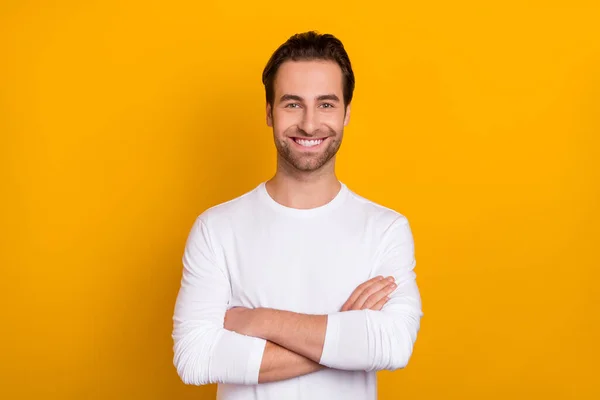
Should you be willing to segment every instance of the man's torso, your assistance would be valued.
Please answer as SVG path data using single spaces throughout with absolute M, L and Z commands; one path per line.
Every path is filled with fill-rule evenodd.
M 316 211 L 287 209 L 270 199 L 262 185 L 245 195 L 212 210 L 219 229 L 213 231 L 216 248 L 231 285 L 230 307 L 239 306 L 251 308 L 264 307 L 309 314 L 325 314 L 337 312 L 359 284 L 371 278 L 381 236 L 398 214 L 393 211 L 367 201 L 344 188 L 341 195 L 325 207 Z M 225 400 L 242 399 L 306 399 L 315 400 L 341 398 L 363 400 L 376 398 L 376 378 L 373 372 L 326 370 L 283 381 L 250 386 L 220 385 L 218 398 Z

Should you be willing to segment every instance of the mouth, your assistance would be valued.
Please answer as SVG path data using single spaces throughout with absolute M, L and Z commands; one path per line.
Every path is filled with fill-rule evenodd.
M 293 138 L 289 138 L 300 148 L 306 150 L 316 150 L 322 147 L 324 142 L 328 139 L 327 137 L 323 138 L 313 139 L 298 138 L 292 137 Z

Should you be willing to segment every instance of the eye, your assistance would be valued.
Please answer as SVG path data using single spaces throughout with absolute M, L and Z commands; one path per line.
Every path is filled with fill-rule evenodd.
M 324 108 L 334 108 L 334 105 L 330 103 L 323 103 L 321 106 Z
M 290 103 L 286 105 L 285 108 L 298 108 L 301 106 L 297 103 Z

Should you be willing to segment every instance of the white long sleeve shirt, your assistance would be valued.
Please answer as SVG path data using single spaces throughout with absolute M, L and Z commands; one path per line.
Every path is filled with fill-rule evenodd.
M 254 189 L 235 199 L 208 209 L 196 219 L 188 238 L 183 258 L 183 275 L 174 313 L 174 363 L 181 379 L 188 384 L 219 383 L 217 399 L 228 400 L 281 400 L 368 400 L 377 398 L 376 371 L 404 368 L 411 356 L 422 316 L 420 295 L 416 283 L 413 237 L 407 219 L 397 212 L 360 197 L 343 184 L 335 198 L 324 206 L 310 209 L 294 209 L 279 204 L 270 197 L 263 182 Z M 276 382 L 257 384 L 266 340 L 243 335 L 223 329 L 226 310 L 236 306 L 251 308 L 264 307 L 309 314 L 328 314 L 328 319 L 324 346 L 320 363 L 330 368 L 302 376 Z M 358 285 L 377 275 L 394 276 L 398 286 L 381 311 L 363 310 L 340 312 L 341 307 Z

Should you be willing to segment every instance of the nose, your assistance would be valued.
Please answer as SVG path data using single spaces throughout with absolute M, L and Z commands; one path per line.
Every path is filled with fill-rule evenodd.
M 299 124 L 299 128 L 309 135 L 312 135 L 314 131 L 316 131 L 319 125 L 318 117 L 318 113 L 311 109 L 310 107 L 306 107 L 302 115 L 302 118 Z

